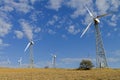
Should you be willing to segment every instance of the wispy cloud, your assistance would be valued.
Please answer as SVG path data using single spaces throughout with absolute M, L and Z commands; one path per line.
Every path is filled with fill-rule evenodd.
M 11 23 L 4 20 L 0 18 L 0 37 L 4 37 L 7 33 L 8 34 L 12 27 L 12 24 Z
M 120 50 L 115 50 L 117 51 L 113 51 L 112 54 L 117 56 L 120 57 Z
M 66 40 L 67 38 L 68 37 L 64 34 L 62 34 L 61 37 Z
M 22 31 L 20 31 L 17 30 L 13 32 L 15 33 L 17 38 L 20 39 L 22 39 L 24 35 Z
M 68 32 L 74 35 L 78 34 L 80 31 L 80 29 L 76 29 L 74 25 L 70 25 L 72 26 L 69 26 L 67 30 L 68 30 Z
M 40 11 L 35 11 L 37 10 L 33 11 L 31 15 L 29 16 L 31 20 L 32 18 L 32 21 L 36 22 L 40 19 L 37 18 L 39 17 L 43 18 L 44 16 L 43 12 L 39 10 Z
M 75 18 L 81 15 L 85 15 L 86 14 L 86 10 L 84 5 L 90 6 L 92 4 L 92 0 L 85 0 L 87 1 L 83 0 L 70 0 L 67 4 L 68 6 L 75 9 L 75 10 L 71 16 L 71 17 Z
M 54 30 L 50 29 L 48 29 L 48 33 L 53 35 L 54 34 L 56 33 Z
M 96 5 L 100 13 L 106 13 L 109 8 L 110 8 L 109 1 L 105 0 L 96 0 Z
M 8 47 L 10 45 L 5 43 L 4 43 L 2 39 L 0 39 L 0 49 L 5 48 L 3 47 Z
M 120 61 L 120 59 L 118 58 L 110 57 L 112 58 L 109 58 L 107 59 L 108 63 L 119 63 Z
M 83 59 L 81 58 L 63 58 L 61 61 L 65 63 L 70 63 L 79 62 Z
M 15 10 L 20 12 L 27 13 L 31 10 L 33 9 L 32 5 L 29 4 L 29 0 L 19 0 L 19 2 L 17 2 L 13 0 L 3 0 L 3 5 L 4 3 L 3 10 L 7 11 L 11 11 Z
M 50 19 L 47 23 L 47 26 L 54 26 L 55 24 L 59 19 L 60 18 L 56 15 L 54 15 L 51 20 Z
M 24 33 L 27 37 L 30 41 L 31 40 L 33 39 L 33 32 L 31 24 L 25 20 L 22 19 L 19 21 L 21 26 L 22 26 Z
M 69 64 L 70 63 L 80 62 L 79 63 L 83 60 L 87 60 L 85 59 L 90 60 L 90 58 L 64 58 L 60 60 L 65 63 L 67 63 Z M 95 60 L 93 59 L 92 59 L 93 61 Z
M 37 33 L 41 32 L 42 29 L 40 27 L 36 27 L 35 29 L 34 27 L 34 32 Z
M 62 5 L 63 0 L 49 0 L 48 4 L 50 5 L 46 6 L 51 9 L 58 10 L 59 10 L 59 9 Z

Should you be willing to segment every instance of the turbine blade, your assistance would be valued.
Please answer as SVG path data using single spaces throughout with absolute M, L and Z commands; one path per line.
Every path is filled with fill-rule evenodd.
M 107 14 L 105 14 L 97 16 L 97 18 L 99 18 L 109 15 L 109 13 Z
M 87 7 L 86 8 L 88 12 L 91 17 L 95 17 L 93 15 Z
M 89 28 L 92 23 L 93 22 L 89 23 L 85 30 L 83 32 L 81 36 L 81 39 L 82 37 L 86 32 Z
M 29 47 L 31 43 L 29 42 L 26 47 L 24 51 L 25 53 L 26 51 Z

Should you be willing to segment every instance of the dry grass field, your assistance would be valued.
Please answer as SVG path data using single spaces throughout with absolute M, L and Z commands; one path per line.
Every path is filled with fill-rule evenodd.
M 4 68 L 0 68 L 0 80 L 120 80 L 120 69 L 99 69 L 85 70 L 81 70 L 65 69 L 16 69 Z

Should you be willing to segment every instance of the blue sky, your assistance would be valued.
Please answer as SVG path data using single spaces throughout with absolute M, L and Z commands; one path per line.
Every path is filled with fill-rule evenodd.
M 87 58 L 91 59 L 95 66 L 96 51 L 95 50 L 95 42 L 94 25 L 92 25 L 85 35 L 81 39 L 80 36 L 83 31 L 89 23 L 92 20 L 87 11 L 85 7 L 86 6 L 88 7 L 95 16 L 106 13 L 113 12 L 115 12 L 105 17 L 100 19 L 100 21 L 101 21 L 99 25 L 101 32 L 107 59 L 109 67 L 115 68 L 119 68 L 120 66 L 120 45 L 119 41 L 120 37 L 120 30 L 119 26 L 120 20 L 119 22 L 120 16 L 120 1 L 118 0 L 0 0 L 0 66 L 11 67 L 19 67 L 18 62 L 17 62 L 21 56 L 22 58 L 22 67 L 27 67 L 29 63 L 29 51 L 24 52 L 24 50 L 30 39 L 39 41 L 36 41 L 33 48 L 34 52 L 34 62 L 36 67 L 40 67 L 42 68 L 46 66 L 52 67 L 51 62 L 52 58 L 51 54 L 55 54 L 57 55 L 56 62 L 56 66 L 60 68 L 75 68 L 79 67 L 79 64 L 82 59 L 87 59 Z M 10 62 L 9 64 L 7 63 Z

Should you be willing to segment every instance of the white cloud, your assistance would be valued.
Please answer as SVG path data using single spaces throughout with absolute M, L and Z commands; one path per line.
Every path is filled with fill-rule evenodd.
M 0 39 L 0 49 L 1 49 L 5 47 L 9 46 L 9 44 L 3 43 L 3 41 L 4 40 Z
M 46 7 L 56 10 L 58 10 L 62 5 L 63 0 L 49 0 L 49 5 Z
M 92 4 L 92 0 L 70 0 L 67 4 L 68 6 L 73 8 L 76 9 L 72 15 L 70 15 L 74 18 L 78 17 L 80 15 L 85 15 L 86 11 L 86 9 L 84 5 L 87 5 L 88 6 Z
M 0 9 L 3 11 L 10 12 L 14 10 L 14 8 L 8 5 L 4 5 L 6 6 L 2 6 Z
M 119 58 L 120 54 L 120 50 L 117 50 L 111 53 L 114 55 L 117 55 Z
M 98 12 L 99 14 L 103 13 L 115 12 L 113 11 L 117 12 L 119 9 L 120 4 L 120 0 L 96 0 L 96 5 L 99 11 Z M 105 20 L 109 23 L 106 24 L 109 24 L 111 26 L 117 26 L 119 18 L 117 14 L 116 16 L 114 13 L 111 14 L 113 14 L 111 18 L 112 19 L 107 20 L 109 19 Z
M 29 4 L 29 0 L 19 0 L 19 2 L 17 2 L 13 0 L 3 0 L 2 4 L 3 2 L 3 8 L 2 6 L 3 9 L 1 10 L 8 11 L 13 11 L 14 10 L 19 11 L 25 13 L 31 12 L 29 11 L 33 9 L 33 6 Z M 34 2 L 32 0 L 30 1 Z
M 118 9 L 120 5 L 120 0 L 112 0 L 110 1 L 112 6 L 111 5 L 111 10 L 118 10 Z
M 119 30 L 116 28 L 114 28 L 115 33 L 117 31 Z
M 10 59 L 4 56 L 5 57 L 1 56 L 0 59 L 0 66 L 3 67 L 11 67 L 11 63 Z
M 117 26 L 117 23 L 113 21 L 112 23 L 112 21 L 108 21 L 108 23 L 109 25 L 114 27 Z
M 108 62 L 114 63 L 118 62 L 119 63 L 120 62 L 120 58 L 112 58 L 114 57 L 106 59 L 108 60 Z
M 54 25 L 55 21 L 54 20 L 50 20 L 50 22 L 49 20 L 47 25 Z
M 42 18 L 44 14 L 43 13 L 42 11 L 35 11 L 31 13 L 33 14 L 30 15 L 30 17 L 32 20 L 33 21 L 37 22 L 39 16 L 40 17 Z
M 64 58 L 60 61 L 67 63 L 79 62 L 83 59 L 81 58 Z
M 117 62 L 115 63 L 119 62 L 118 63 L 120 62 L 120 57 L 119 59 L 120 55 L 120 50 L 114 50 L 116 51 L 112 51 L 108 52 L 111 54 L 108 56 L 111 56 L 107 58 L 108 62 L 113 63 Z
M 114 11 L 112 12 L 117 11 L 118 11 L 120 7 L 119 8 L 120 4 L 120 0 L 97 0 L 93 2 L 93 0 L 71 0 L 67 2 L 67 6 L 73 8 L 74 10 L 73 14 L 71 14 L 72 19 L 73 18 L 76 18 L 80 16 L 86 16 L 84 22 L 84 24 L 88 24 L 90 21 L 91 20 L 89 15 L 88 14 L 87 10 L 86 10 L 85 6 L 87 6 L 95 16 L 98 14 L 103 14 L 108 13 Z M 119 23 L 117 23 L 119 19 L 118 15 L 116 15 L 118 17 L 115 17 L 115 15 L 110 18 L 112 19 L 110 20 L 107 19 L 106 21 L 107 21 L 109 25 L 114 26 L 115 26 Z M 96 6 L 96 8 L 92 8 L 94 7 L 92 6 Z M 95 2 L 95 5 L 94 4 Z
M 22 39 L 23 37 L 24 36 L 22 31 L 19 31 L 17 30 L 13 32 L 16 34 L 16 35 L 18 39 Z
M 11 23 L 7 22 L 4 20 L 0 18 L 0 37 L 4 37 L 7 33 L 8 34 L 11 29 L 12 26 Z
M 48 29 L 48 33 L 51 34 L 55 34 L 56 32 L 51 29 Z
M 73 63 L 78 62 L 79 63 L 83 60 L 90 60 L 90 58 L 65 58 L 61 59 L 62 62 L 70 64 Z M 92 59 L 93 61 L 95 60 L 93 59 Z
M 31 0 L 29 1 L 33 4 L 37 1 L 39 0 Z
M 111 34 L 110 32 L 108 33 L 107 34 L 108 37 L 112 35 Z
M 96 5 L 100 13 L 106 13 L 110 6 L 108 0 L 96 0 Z
M 38 27 L 34 29 L 34 32 L 37 33 L 41 32 L 41 28 L 39 27 Z
M 47 26 L 52 25 L 52 26 L 58 21 L 59 17 L 55 15 L 54 15 L 52 19 L 47 22 Z
M 13 7 L 17 10 L 21 12 L 27 13 L 34 8 L 27 3 L 25 2 L 18 3 L 16 2 L 11 2 L 11 5 L 13 5 Z
M 80 31 L 80 29 L 75 29 L 75 27 L 76 26 L 73 25 L 69 26 L 67 30 L 68 30 L 68 32 L 74 35 L 78 34 Z
M 67 39 L 67 37 L 64 33 L 61 37 L 65 39 Z
M 31 24 L 24 20 L 20 20 L 20 23 L 22 27 L 25 34 L 29 40 L 32 40 L 33 38 L 33 33 Z
M 117 15 L 113 15 L 111 18 L 111 21 L 114 21 L 118 19 Z

